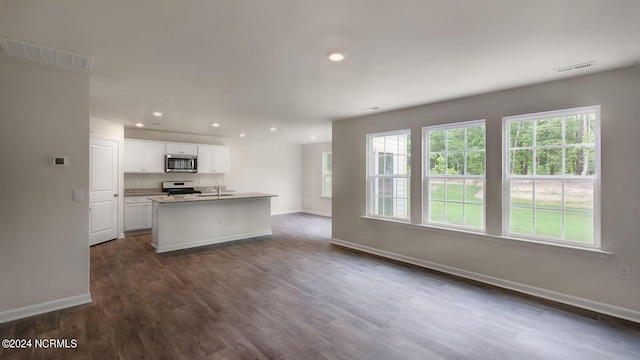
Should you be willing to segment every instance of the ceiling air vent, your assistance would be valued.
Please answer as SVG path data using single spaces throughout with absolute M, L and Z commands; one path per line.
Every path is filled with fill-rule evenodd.
M 93 60 L 91 57 L 84 56 L 31 44 L 5 38 L 0 38 L 0 46 L 2 51 L 8 55 L 26 59 L 78 69 L 82 70 L 89 71 Z
M 558 72 L 559 73 L 569 71 L 582 69 L 591 67 L 596 65 L 596 61 L 593 61 L 589 62 L 583 63 L 554 69 L 554 71 Z

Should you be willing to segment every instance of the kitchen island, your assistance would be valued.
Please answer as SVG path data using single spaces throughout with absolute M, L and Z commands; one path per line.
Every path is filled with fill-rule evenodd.
M 148 197 L 152 202 L 152 214 L 153 218 L 152 235 L 152 244 L 158 253 L 183 249 L 271 234 L 271 198 L 277 195 L 259 193 L 234 193 L 221 195 L 213 194 L 205 194 L 162 196 Z

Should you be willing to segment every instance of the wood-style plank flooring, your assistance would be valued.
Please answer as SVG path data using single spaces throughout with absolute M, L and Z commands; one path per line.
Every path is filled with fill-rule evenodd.
M 0 338 L 32 338 L 77 339 L 77 349 L 52 349 L 0 350 L 0 359 L 361 359 L 640 359 L 640 325 L 561 307 L 510 292 L 347 250 L 330 244 L 330 219 L 306 214 L 292 214 L 273 217 L 274 235 L 159 255 L 150 246 L 150 235 L 132 236 L 91 247 L 91 285 L 92 303 L 0 325 Z

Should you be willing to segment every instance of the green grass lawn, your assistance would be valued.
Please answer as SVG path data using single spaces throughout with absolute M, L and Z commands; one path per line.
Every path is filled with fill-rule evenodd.
M 441 183 L 432 183 L 430 194 L 430 221 L 465 226 L 476 228 L 482 228 L 483 224 L 482 182 L 479 180 L 477 184 L 468 183 L 466 186 L 461 183 L 447 183 L 446 188 L 446 199 L 447 201 L 445 210 L 445 186 Z M 449 202 L 454 200 L 455 203 Z
M 446 188 L 446 198 L 447 202 L 445 208 L 445 186 L 441 183 L 432 183 L 430 187 L 430 221 L 482 229 L 483 218 L 482 185 L 466 185 L 466 192 L 462 183 L 447 183 Z M 529 203 L 528 208 L 511 208 L 511 232 L 515 234 L 532 235 L 557 239 L 562 238 L 562 214 L 559 204 L 545 204 L 546 209 L 533 210 Z M 565 211 L 564 225 L 565 229 L 564 239 L 589 243 L 593 241 L 593 213 Z M 566 208 L 584 209 L 584 206 L 567 204 Z M 526 203 L 519 204 L 515 203 L 513 205 L 527 206 Z M 535 227 L 533 221 L 535 214 Z
M 515 234 L 533 235 L 557 239 L 560 239 L 562 235 L 562 215 L 561 211 L 553 210 L 535 210 L 535 227 L 533 223 L 534 210 L 522 208 L 511 208 L 511 232 Z M 593 215 L 589 213 L 575 212 L 565 211 L 564 217 L 565 230 L 564 239 L 588 243 L 593 241 Z

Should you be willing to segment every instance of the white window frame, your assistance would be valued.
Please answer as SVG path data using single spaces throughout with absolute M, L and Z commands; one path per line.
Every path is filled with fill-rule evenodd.
M 476 232 L 486 232 L 486 175 L 486 119 L 476 120 L 422 127 L 423 151 L 422 171 L 423 175 L 422 179 L 423 185 L 423 201 L 422 205 L 423 213 L 423 224 L 427 225 Z M 484 171 L 484 175 L 464 175 L 430 174 L 430 157 L 429 132 L 436 131 L 469 128 L 478 126 L 484 127 L 485 145 L 484 152 L 485 156 Z M 481 228 L 443 222 L 434 222 L 429 220 L 430 216 L 430 197 L 429 184 L 431 179 L 454 180 L 482 180 L 483 184 L 482 195 L 482 223 Z M 445 196 L 443 201 L 446 214 L 446 203 L 461 203 L 463 206 L 468 203 L 463 198 L 462 202 L 447 201 Z M 467 140 L 465 134 L 465 147 L 463 151 L 466 154 L 469 150 L 467 148 Z M 467 156 L 465 156 L 465 161 L 464 168 L 467 169 Z M 463 218 L 467 214 L 463 212 Z
M 367 216 L 405 222 L 410 222 L 411 220 L 410 202 L 411 194 L 411 174 L 394 174 L 390 175 L 384 174 L 373 174 L 374 169 L 375 167 L 373 163 L 374 161 L 372 145 L 372 139 L 376 137 L 399 135 L 407 135 L 410 140 L 411 138 L 411 129 L 404 129 L 393 131 L 367 134 L 366 171 L 367 211 Z M 381 178 L 402 179 L 406 179 L 408 188 L 407 194 L 405 199 L 407 203 L 406 208 L 407 217 L 388 216 L 377 214 L 374 208 L 377 206 L 374 200 L 374 181 Z M 409 150 L 407 154 L 407 160 L 410 164 L 411 158 L 411 151 Z
M 503 117 L 503 215 L 502 222 L 504 235 L 510 238 L 536 241 L 582 248 L 593 248 L 600 249 L 601 244 L 600 231 L 600 172 L 601 164 L 600 149 L 601 125 L 600 105 L 584 107 Z M 593 180 L 594 188 L 593 208 L 594 234 L 593 244 L 578 241 L 558 239 L 510 232 L 510 212 L 511 208 L 510 199 L 510 180 L 563 180 Z M 594 130 L 595 134 L 594 151 L 594 176 L 578 176 L 564 175 L 565 159 L 565 150 L 564 136 L 565 128 L 563 124 L 563 144 L 558 147 L 563 149 L 562 154 L 562 163 L 563 175 L 536 175 L 535 167 L 537 163 L 534 150 L 532 175 L 510 175 L 510 131 L 509 126 L 511 122 L 528 121 L 556 117 L 562 117 L 587 113 L 595 113 Z M 534 213 L 536 208 L 534 196 L 532 207 Z M 562 213 L 563 220 L 566 212 L 563 204 Z M 532 147 L 536 150 L 535 134 Z M 535 214 L 532 226 L 535 230 Z M 564 234 L 564 220 L 562 226 Z
M 327 157 L 332 156 L 332 152 L 322 152 L 322 182 L 321 197 L 326 198 L 332 198 L 332 180 L 327 186 L 327 178 L 332 179 L 332 169 L 331 173 L 327 174 Z

